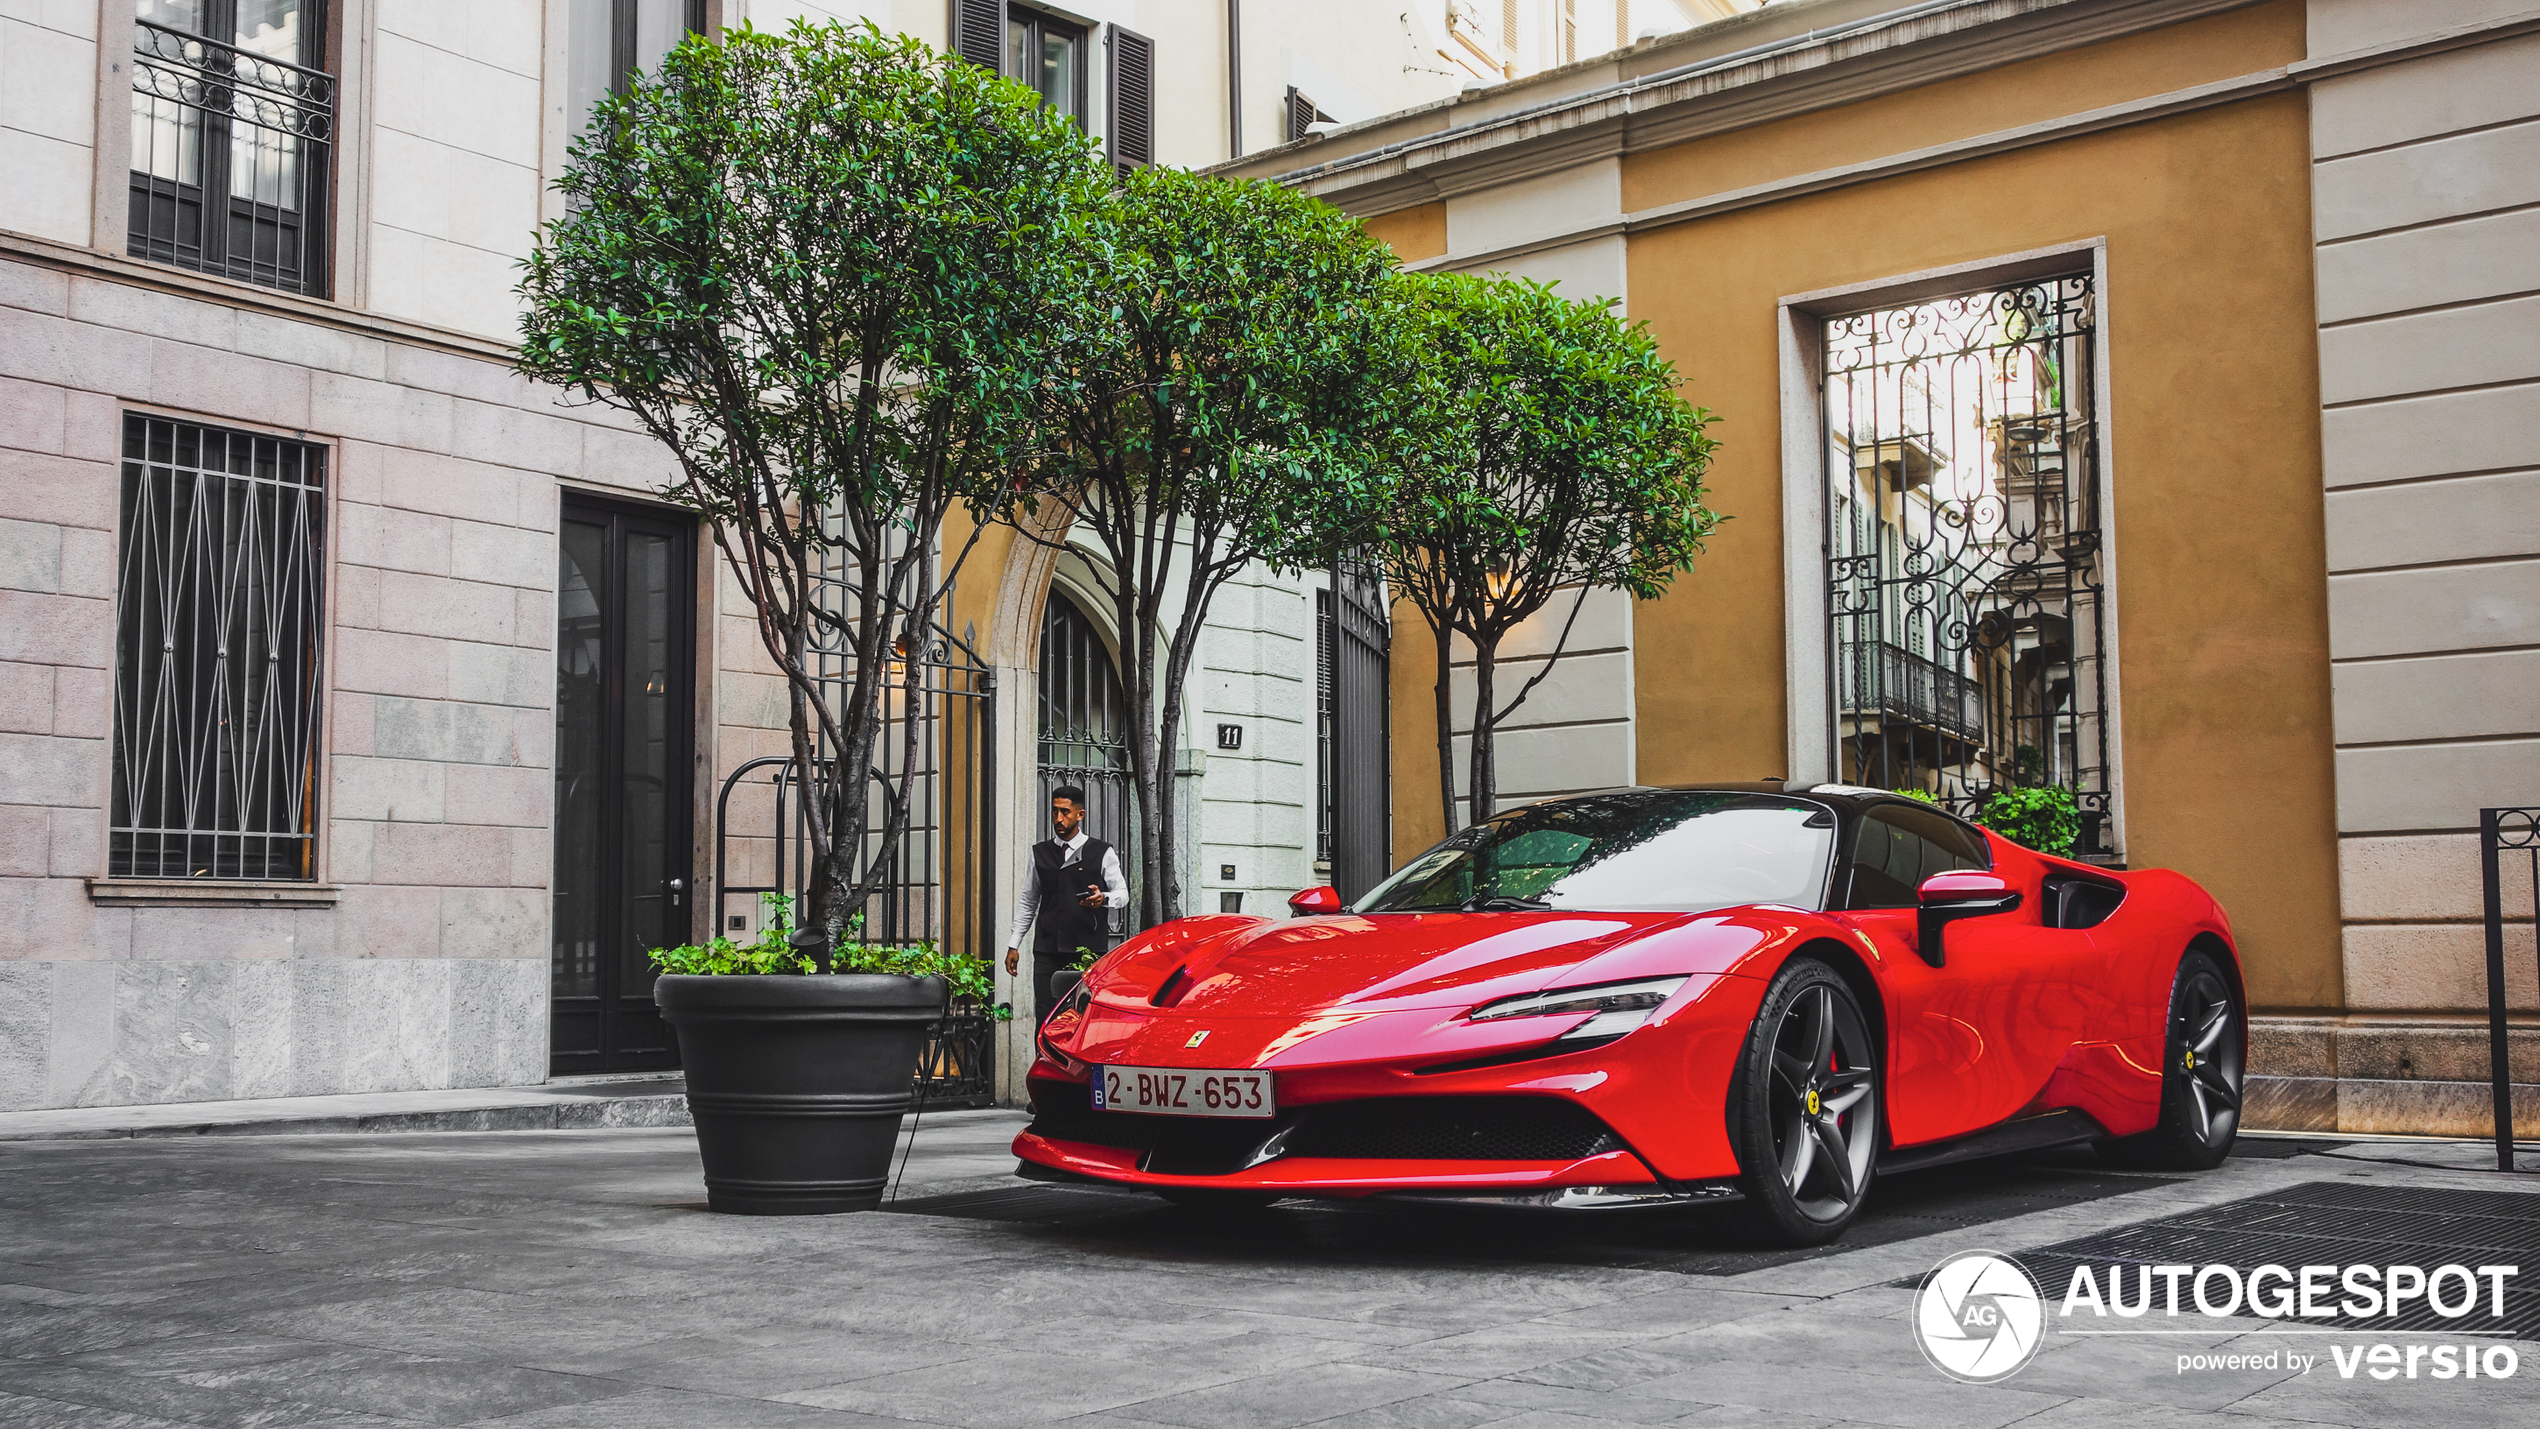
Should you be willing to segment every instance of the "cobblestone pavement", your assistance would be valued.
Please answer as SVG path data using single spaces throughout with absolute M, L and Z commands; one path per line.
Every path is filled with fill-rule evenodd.
M 2080 1156 L 1892 1180 L 1847 1249 L 1800 1257 L 1754 1254 L 1702 1217 L 1560 1222 L 1435 1211 L 1281 1210 L 1243 1221 L 1207 1221 L 1138 1197 L 1045 1215 L 1007 1173 L 1011 1113 L 930 1118 L 893 1213 L 772 1221 L 705 1214 L 691 1133 L 677 1129 L 31 1142 L 0 1146 L 0 1425 L 109 1427 L 460 1424 L 706 1429 L 770 1425 L 1273 1429 L 1310 1424 L 1418 1429 L 1581 1429 L 1593 1425 L 2151 1426 L 2155 1429 L 2259 1429 L 2276 1424 L 2528 1425 L 2540 1421 L 2540 1356 L 2506 1380 L 2340 1378 L 2332 1365 L 2179 1372 L 2178 1356 L 2359 1344 L 2380 1336 L 2302 1337 L 2244 1320 L 2157 1340 L 2049 1335 L 2037 1359 L 2007 1383 L 1960 1386 L 1927 1367 L 1909 1331 L 1906 1280 L 1962 1248 L 2017 1250 L 2307 1182 L 2506 1189 L 2534 1180 L 2266 1146 L 2204 1177 L 2116 1177 Z

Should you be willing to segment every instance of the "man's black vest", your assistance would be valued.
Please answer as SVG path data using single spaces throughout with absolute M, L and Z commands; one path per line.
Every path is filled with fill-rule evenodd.
M 1088 835 L 1073 864 L 1061 867 L 1067 851 L 1055 840 L 1045 840 L 1032 846 L 1034 876 L 1039 893 L 1033 942 L 1035 954 L 1070 953 L 1080 947 L 1100 952 L 1108 949 L 1109 910 L 1106 906 L 1084 907 L 1078 901 L 1089 885 L 1105 887 L 1103 869 L 1110 846 Z

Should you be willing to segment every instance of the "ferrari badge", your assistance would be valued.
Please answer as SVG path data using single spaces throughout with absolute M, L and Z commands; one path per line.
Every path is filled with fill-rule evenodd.
M 1192 1034 L 1185 1044 L 1186 1049 L 1199 1047 L 1209 1035 L 1209 1030 L 1201 1030 Z

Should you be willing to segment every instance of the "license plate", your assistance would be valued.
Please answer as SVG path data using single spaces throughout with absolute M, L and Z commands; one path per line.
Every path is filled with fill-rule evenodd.
M 1267 1119 L 1275 1115 L 1272 1073 L 1252 1071 L 1104 1066 L 1092 1069 L 1092 1104 L 1096 1110 L 1204 1117 Z

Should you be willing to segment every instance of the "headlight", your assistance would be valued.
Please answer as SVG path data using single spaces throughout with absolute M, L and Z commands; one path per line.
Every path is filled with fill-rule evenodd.
M 1551 990 L 1501 999 L 1476 1008 L 1466 1015 L 1475 1022 L 1516 1017 L 1594 1014 L 1564 1034 L 1560 1040 L 1607 1040 L 1638 1028 L 1689 979 L 1684 975 Z
M 1061 1034 L 1071 1034 L 1078 1030 L 1083 1016 L 1090 1008 L 1090 990 L 1080 981 L 1051 1011 L 1038 1030 L 1036 1039 L 1042 1052 L 1054 1063 L 1071 1074 L 1082 1068 L 1085 1064 L 1059 1047 L 1052 1037 L 1053 1026 L 1068 1018 L 1064 1026 L 1056 1027 Z

